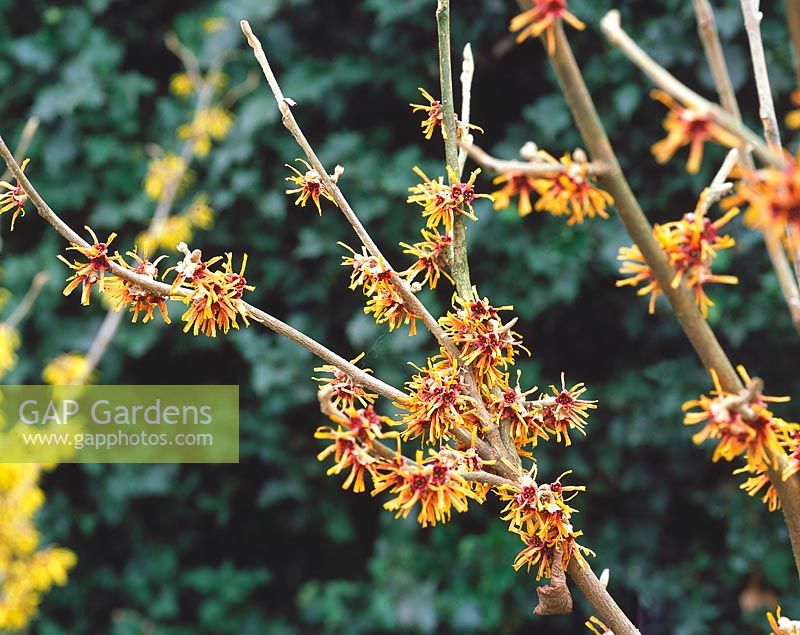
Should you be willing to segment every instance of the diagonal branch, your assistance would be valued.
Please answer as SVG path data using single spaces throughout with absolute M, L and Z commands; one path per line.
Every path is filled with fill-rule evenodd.
M 49 274 L 45 271 L 41 271 L 34 277 L 28 290 L 23 298 L 13 312 L 3 324 L 7 328 L 13 330 L 17 328 L 22 321 L 29 313 L 49 278 Z
M 246 20 L 242 20 L 240 24 L 243 32 L 257 60 L 272 91 L 282 116 L 282 122 L 303 151 L 311 165 L 317 172 L 324 186 L 355 231 L 362 243 L 372 255 L 384 262 L 392 272 L 392 284 L 411 312 L 420 318 L 442 347 L 454 358 L 458 358 L 458 351 L 434 318 L 412 291 L 408 283 L 397 274 L 364 227 L 337 185 L 323 165 L 300 128 L 291 110 L 293 101 L 285 97 L 264 53 L 263 47 Z

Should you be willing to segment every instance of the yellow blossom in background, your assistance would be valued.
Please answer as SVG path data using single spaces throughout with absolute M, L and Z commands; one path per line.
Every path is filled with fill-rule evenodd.
M 169 88 L 172 93 L 178 97 L 184 99 L 191 95 L 195 87 L 189 75 L 184 72 L 173 74 L 170 80 Z
M 20 338 L 18 334 L 15 330 L 4 324 L 0 325 L 0 380 L 17 364 L 17 356 L 16 352 L 20 345 Z
M 800 109 L 789 111 L 785 118 L 786 124 L 790 129 L 796 129 L 800 128 Z M 796 106 L 800 106 L 800 90 L 794 90 L 791 95 L 791 103 Z
M 177 132 L 180 139 L 191 139 L 195 144 L 195 151 L 200 156 L 206 156 L 211 148 L 212 141 L 220 141 L 227 135 L 233 124 L 233 115 L 222 107 L 214 106 L 196 113 L 192 121 L 179 127 Z
M 61 385 L 78 385 L 89 384 L 94 381 L 94 375 L 85 356 L 81 354 L 71 353 L 67 353 L 58 356 L 48 364 L 44 369 L 42 375 L 43 380 L 48 384 L 56 386 Z
M 0 533 L 0 631 L 18 631 L 26 628 L 36 614 L 43 595 L 55 585 L 62 586 L 66 583 L 68 571 L 76 564 L 75 554 L 67 549 L 56 547 L 39 548 L 39 533 L 34 523 L 34 516 L 45 500 L 39 485 L 42 467 L 36 464 L 0 464 Z
M 194 176 L 182 158 L 173 154 L 167 154 L 151 160 L 143 183 L 146 194 L 155 201 L 162 198 L 170 185 L 179 179 L 177 194 L 182 193 L 186 186 L 193 180 Z
M 214 213 L 212 208 L 208 205 L 207 196 L 201 194 L 185 209 L 179 214 L 173 215 L 156 222 L 154 226 L 143 232 L 136 239 L 137 244 L 149 244 L 154 250 L 163 249 L 174 249 L 177 244 L 190 242 L 193 238 L 195 229 L 206 230 L 213 226 Z
M 203 26 L 204 30 L 208 33 L 214 33 L 220 31 L 228 26 L 228 20 L 222 17 L 212 17 L 203 20 Z

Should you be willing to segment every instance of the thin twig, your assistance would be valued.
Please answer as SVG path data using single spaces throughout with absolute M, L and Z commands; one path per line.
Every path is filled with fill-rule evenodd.
M 749 145 L 762 160 L 772 165 L 782 166 L 784 162 L 783 156 L 772 151 L 759 136 L 742 124 L 742 122 L 719 106 L 709 101 L 682 83 L 654 60 L 630 38 L 621 26 L 619 11 L 613 10 L 608 12 L 601 22 L 601 26 L 610 43 L 616 46 L 659 87 L 685 105 L 708 114 L 718 124 L 739 138 L 745 146 Z
M 474 76 L 475 66 L 474 58 L 470 43 L 466 43 L 463 53 L 462 71 L 460 77 L 462 97 L 462 103 L 460 113 L 460 126 L 462 130 L 467 147 L 473 142 L 473 136 L 469 131 L 471 112 L 471 102 L 472 84 Z M 460 179 L 462 177 L 467 158 L 467 149 L 461 144 L 458 156 L 458 166 L 457 173 Z
M 14 156 L 19 164 L 24 160 L 33 138 L 39 126 L 40 122 L 38 117 L 32 116 L 27 121 L 21 133 L 19 141 Z M 11 176 L 11 171 L 6 167 L 0 180 L 8 180 Z
M 759 10 L 760 0 L 741 0 L 741 5 L 751 56 L 759 100 L 759 113 L 764 129 L 764 133 L 768 146 L 773 153 L 780 155 L 782 151 L 781 139 L 770 84 L 761 34 L 760 25 L 763 15 Z
M 199 61 L 193 51 L 187 47 L 182 43 L 174 32 L 170 32 L 164 37 L 165 44 L 170 51 L 178 57 L 185 68 L 190 79 L 195 86 L 199 86 L 202 82 L 202 76 Z
M 550 175 L 562 173 L 567 169 L 560 162 L 554 163 L 543 161 L 520 161 L 499 159 L 489 154 L 474 143 L 459 142 L 460 147 L 465 150 L 476 163 L 487 170 L 497 173 L 506 173 L 513 172 L 533 176 Z M 605 167 L 597 163 L 589 163 L 588 168 L 588 173 L 594 176 L 600 175 Z
M 29 313 L 49 278 L 49 273 L 42 271 L 35 275 L 27 292 L 16 308 L 4 323 L 5 326 L 12 330 L 17 328 L 22 321 Z
M 733 116 L 741 121 L 741 114 L 736 96 L 725 59 L 717 27 L 714 13 L 709 0 L 693 0 L 697 21 L 698 31 L 712 74 L 722 107 Z
M 701 213 L 704 216 L 710 209 L 717 202 L 732 189 L 733 185 L 726 181 L 731 172 L 736 165 L 740 156 L 739 149 L 733 148 L 728 153 L 717 173 L 708 187 L 702 202 Z
M 162 195 L 159 199 L 148 229 L 148 233 L 152 231 L 167 218 L 173 206 L 184 177 L 197 153 L 197 144 L 194 139 L 189 138 L 184 143 L 179 156 L 181 161 L 181 168 L 172 175 L 165 187 Z M 200 80 L 197 96 L 196 106 L 193 115 L 193 119 L 209 107 L 215 91 L 214 78 L 221 68 L 222 58 L 218 58 L 212 65 L 205 78 Z

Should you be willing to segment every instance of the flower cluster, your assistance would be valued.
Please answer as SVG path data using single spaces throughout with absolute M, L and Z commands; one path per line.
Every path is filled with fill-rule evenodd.
M 20 345 L 20 337 L 16 330 L 5 324 L 0 324 L 0 380 L 17 364 L 17 351 Z
M 712 141 L 727 147 L 738 147 L 740 143 L 737 137 L 714 122 L 709 113 L 682 106 L 666 93 L 660 90 L 653 90 L 651 96 L 668 107 L 669 111 L 663 125 L 667 133 L 667 137 L 652 146 L 652 153 L 659 163 L 667 163 L 681 147 L 690 146 L 686 168 L 689 173 L 695 174 L 700 170 L 705 142 Z
M 317 455 L 318 460 L 324 460 L 333 454 L 335 463 L 328 471 L 328 475 L 339 474 L 346 470 L 351 470 L 342 487 L 347 490 L 352 486 L 355 493 L 366 491 L 365 476 L 368 473 L 374 476 L 377 459 L 370 453 L 376 440 L 385 436 L 382 432 L 382 426 L 391 420 L 377 414 L 372 405 L 357 410 L 352 405 L 343 411 L 335 407 L 328 413 L 335 426 L 321 426 L 315 433 L 315 438 L 332 441 L 331 445 Z
M 43 380 L 48 384 L 56 386 L 65 385 L 80 385 L 89 384 L 94 381 L 94 376 L 89 363 L 85 355 L 74 353 L 66 353 L 60 355 L 47 364 L 42 373 Z
M 180 126 L 177 132 L 179 138 L 190 140 L 194 143 L 194 150 L 198 156 L 206 156 L 210 151 L 213 142 L 222 140 L 229 132 L 233 124 L 234 119 L 232 114 L 220 106 L 213 106 L 197 112 L 191 122 Z
M 533 471 L 521 477 L 518 482 L 499 488 L 499 498 L 507 503 L 501 513 L 501 518 L 509 522 L 509 530 L 518 534 L 525 546 L 514 561 L 514 569 L 536 567 L 536 579 L 550 577 L 552 564 L 560 557 L 564 568 L 579 549 L 586 550 L 575 541 L 583 532 L 574 530 L 571 520 L 571 515 L 577 511 L 567 504 L 580 492 L 585 490 L 585 486 L 565 486 L 560 482 L 567 472 L 551 483 L 537 483 L 535 464 Z
M 681 220 L 654 226 L 654 235 L 676 273 L 670 284 L 676 289 L 682 282 L 693 291 L 696 303 L 705 318 L 713 303 L 705 293 L 704 285 L 710 283 L 735 284 L 739 281 L 735 276 L 713 274 L 711 265 L 719 251 L 732 248 L 736 241 L 730 236 L 720 234 L 720 230 L 738 213 L 738 209 L 733 209 L 715 221 L 711 221 L 703 212 L 708 191 L 701 195 L 695 212 L 686 214 Z M 649 312 L 653 314 L 656 298 L 664 292 L 637 245 L 620 248 L 618 258 L 622 263 L 619 273 L 629 276 L 616 282 L 618 287 L 644 285 L 638 291 L 639 296 L 650 294 Z
M 519 349 L 531 354 L 522 344 L 519 334 L 512 330 L 517 318 L 504 325 L 499 313 L 513 308 L 509 306 L 495 307 L 490 305 L 487 298 L 480 299 L 477 289 L 473 287 L 471 297 L 462 298 L 456 294 L 453 295 L 453 310 L 438 321 L 447 335 L 460 350 L 462 361 L 470 367 L 480 382 L 491 388 L 502 378 L 509 365 L 513 365 Z
M 55 585 L 62 586 L 66 583 L 67 573 L 76 563 L 75 554 L 70 550 L 58 547 L 41 547 L 39 533 L 34 523 L 35 514 L 44 502 L 44 495 L 39 485 L 43 467 L 36 464 L 0 464 L 0 517 L 3 521 L 0 525 L 0 631 L 23 631 L 36 614 L 43 595 Z
M 326 373 L 330 377 L 313 378 L 321 384 L 320 390 L 328 390 L 334 408 L 346 411 L 355 407 L 357 403 L 364 407 L 373 404 L 377 398 L 377 394 L 368 392 L 364 387 L 356 383 L 351 376 L 334 366 L 328 364 L 315 368 L 315 372 Z M 355 365 L 364 357 L 364 353 L 349 361 Z M 372 373 L 371 369 L 364 367 L 363 372 Z
M 454 217 L 458 214 L 477 221 L 472 204 L 478 198 L 492 198 L 488 194 L 477 194 L 474 187 L 475 179 L 482 170 L 478 169 L 472 172 L 467 182 L 461 182 L 457 174 L 452 167 L 448 166 L 447 171 L 450 184 L 445 184 L 444 177 L 432 180 L 416 166 L 413 171 L 423 179 L 422 183 L 409 188 L 410 195 L 406 201 L 422 206 L 422 217 L 427 219 L 427 228 L 435 228 L 442 224 L 448 234 L 452 231 Z
M 531 7 L 511 20 L 509 29 L 513 32 L 519 32 L 516 38 L 518 43 L 530 37 L 538 37 L 544 32 L 546 36 L 548 54 L 552 56 L 555 51 L 555 39 L 554 28 L 556 23 L 561 20 L 565 20 L 576 29 L 581 30 L 585 29 L 585 24 L 568 11 L 568 5 L 567 0 L 529 0 Z
M 362 247 L 361 254 L 355 251 L 347 245 L 339 243 L 350 252 L 351 256 L 342 256 L 342 265 L 352 269 L 350 277 L 350 289 L 354 290 L 360 287 L 368 299 L 364 311 L 367 315 L 372 314 L 377 324 L 386 323 L 392 332 L 404 324 L 409 325 L 409 334 L 413 336 L 416 332 L 416 321 L 417 317 L 407 306 L 404 300 L 397 291 L 393 282 L 394 272 L 386 266 L 382 259 L 368 253 L 366 247 Z
M 502 174 L 493 180 L 496 185 L 504 184 L 501 189 L 493 193 L 495 210 L 500 210 L 508 208 L 512 198 L 519 197 L 518 214 L 523 217 L 531 213 L 534 209 L 539 212 L 547 212 L 555 216 L 568 216 L 568 225 L 581 224 L 585 219 L 608 218 L 607 208 L 614 203 L 613 197 L 606 191 L 598 187 L 589 173 L 589 165 L 587 155 L 581 150 L 564 154 L 560 161 L 542 150 L 537 150 L 536 158 L 545 163 L 553 165 L 553 172 L 534 176 L 518 172 L 511 172 Z M 531 202 L 532 191 L 539 197 L 534 206 Z
M 115 257 L 108 257 L 108 247 L 117 236 L 114 232 L 103 242 L 99 241 L 92 229 L 88 227 L 84 227 L 92 237 L 93 243 L 89 247 L 77 246 L 70 246 L 66 250 L 78 251 L 85 259 L 84 263 L 75 259 L 71 262 L 59 254 L 59 259 L 75 272 L 67 281 L 68 283 L 63 292 L 65 296 L 70 295 L 78 286 L 82 286 L 81 304 L 85 306 L 90 305 L 91 293 L 94 285 L 98 285 L 99 290 L 103 291 L 105 286 L 105 275 Z
M 421 104 L 409 104 L 412 108 L 412 112 L 424 111 L 427 115 L 426 119 L 422 121 L 421 126 L 426 139 L 430 140 L 436 128 L 440 127 L 442 138 L 447 140 L 447 134 L 443 124 L 444 116 L 440 101 L 436 99 L 427 91 L 420 86 L 419 91 L 428 103 L 427 105 Z
M 545 177 L 537 178 L 534 182 L 534 188 L 540 197 L 535 206 L 536 211 L 546 211 L 557 216 L 568 216 L 568 225 L 583 223 L 585 218 L 593 219 L 596 215 L 604 219 L 608 219 L 607 207 L 615 202 L 609 193 L 595 185 L 589 174 L 589 165 L 586 155 L 581 151 L 575 151 L 572 156 L 566 152 L 559 161 L 564 171 Z M 551 161 L 556 160 L 546 155 Z
M 406 518 L 418 502 L 420 507 L 417 517 L 418 522 L 424 527 L 449 521 L 452 509 L 462 513 L 467 510 L 469 499 L 475 500 L 482 503 L 484 499 L 480 491 L 472 487 L 459 471 L 462 467 L 461 453 L 451 449 L 444 452 L 431 452 L 430 457 L 424 458 L 421 451 L 417 453 L 416 462 L 398 460 L 381 464 L 376 468 L 374 496 L 385 491 L 395 496 L 383 505 L 386 510 L 396 512 L 396 517 Z
M 141 322 L 146 323 L 153 319 L 155 309 L 157 308 L 164 322 L 169 324 L 170 320 L 166 304 L 166 298 L 162 295 L 155 294 L 136 283 L 113 276 L 105 285 L 104 291 L 109 299 L 113 310 L 118 312 L 126 306 L 132 314 L 132 322 L 137 323 L 140 313 L 144 314 Z M 121 256 L 117 255 L 117 260 L 119 264 L 134 273 L 150 280 L 155 281 L 158 277 L 158 263 L 167 256 L 161 256 L 153 262 L 148 261 L 146 250 L 141 257 L 135 250 L 126 253 L 135 261 L 135 265 L 129 265 Z
M 742 394 L 731 394 L 723 390 L 716 373 L 711 371 L 714 387 L 709 396 L 703 394 L 697 399 L 686 402 L 683 407 L 686 412 L 684 422 L 688 425 L 703 424 L 703 428 L 692 438 L 698 445 L 710 439 L 717 442 L 712 458 L 715 462 L 721 459 L 731 461 L 740 456 L 746 458 L 746 465 L 733 473 L 751 475 L 741 487 L 752 496 L 766 488 L 763 500 L 773 512 L 780 507 L 780 502 L 767 472 L 778 467 L 781 460 L 785 460 L 784 481 L 800 470 L 800 453 L 797 448 L 800 435 L 800 425 L 788 422 L 778 417 L 767 407 L 769 403 L 787 402 L 789 397 L 772 397 L 761 394 L 758 383 L 754 383 L 741 365 L 737 369 L 747 388 Z
M 536 392 L 536 387 L 523 392 L 519 385 L 519 372 L 516 387 L 511 387 L 508 383 L 506 375 L 495 390 L 484 389 L 487 399 L 487 406 L 498 425 L 504 422 L 508 422 L 510 434 L 522 456 L 525 447 L 531 445 L 535 447 L 540 439 L 549 440 L 552 436 L 558 442 L 568 446 L 572 443 L 569 433 L 574 430 L 584 435 L 590 410 L 596 408 L 596 402 L 580 398 L 587 390 L 583 383 L 578 383 L 567 389 L 563 372 L 561 378 L 561 388 L 550 385 L 551 395 L 543 393 L 535 400 L 529 400 L 528 396 Z
M 477 422 L 474 414 L 475 404 L 473 399 L 466 394 L 467 390 L 457 364 L 444 354 L 428 360 L 425 368 L 416 367 L 419 372 L 406 385 L 409 396 L 400 406 L 408 412 L 401 421 L 406 427 L 402 437 L 406 440 L 422 437 L 422 442 L 439 443 L 448 439 L 454 427 L 474 428 Z
M 401 274 L 410 283 L 415 283 L 421 287 L 428 284 L 431 289 L 435 289 L 442 275 L 454 285 L 454 281 L 446 269 L 450 264 L 453 240 L 451 235 L 441 235 L 436 227 L 429 232 L 425 228 L 421 230 L 423 241 L 410 245 L 406 243 L 399 243 L 405 253 L 418 259 Z M 421 281 L 415 281 L 419 275 L 423 275 Z
M 245 326 L 249 326 L 246 306 L 242 298 L 245 291 L 252 291 L 255 287 L 248 285 L 244 273 L 247 262 L 247 254 L 243 258 L 242 264 L 238 273 L 234 271 L 231 252 L 224 257 L 216 256 L 204 262 L 200 250 L 190 250 L 184 242 L 177 247 L 184 255 L 184 259 L 176 266 L 167 270 L 176 273 L 171 289 L 184 291 L 183 300 L 188 307 L 181 318 L 185 323 L 184 332 L 192 331 L 194 335 L 202 333 L 210 337 L 216 337 L 217 329 L 227 334 L 230 328 L 239 329 L 238 319 L 241 318 Z M 222 269 L 212 269 L 222 261 Z
M 537 192 L 536 186 L 537 178 L 521 172 L 508 172 L 499 175 L 492 180 L 495 185 L 502 185 L 501 189 L 492 193 L 494 210 L 506 210 L 511 204 L 512 199 L 518 198 L 518 214 L 522 217 L 529 215 L 534 210 L 531 200 L 531 192 Z
M 309 199 L 313 201 L 320 215 L 322 214 L 320 202 L 321 197 L 325 198 L 332 202 L 334 201 L 333 197 L 325 188 L 320 175 L 309 163 L 299 158 L 295 160 L 302 164 L 306 172 L 301 172 L 289 164 L 285 164 L 294 174 L 294 176 L 286 177 L 286 180 L 298 186 L 297 188 L 285 190 L 287 195 L 298 194 L 295 204 L 304 208 Z
M 8 211 L 13 210 L 11 225 L 11 231 L 13 231 L 16 220 L 19 216 L 24 216 L 26 212 L 24 208 L 28 200 L 27 193 L 20 184 L 14 184 L 4 181 L 0 181 L 0 188 L 7 190 L 0 195 L 0 215 Z M 20 166 L 23 173 L 30 160 L 26 158 Z

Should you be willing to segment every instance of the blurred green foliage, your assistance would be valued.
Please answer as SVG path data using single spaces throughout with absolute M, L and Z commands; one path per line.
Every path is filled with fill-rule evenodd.
M 67 587 L 50 593 L 34 631 L 48 635 L 110 633 L 293 635 L 303 633 L 578 633 L 588 607 L 579 599 L 574 617 L 533 618 L 535 580 L 510 568 L 519 543 L 497 519 L 493 501 L 433 530 L 394 520 L 370 496 L 345 494 L 314 458 L 320 447 L 311 434 L 319 422 L 311 355 L 257 327 L 214 341 L 180 335 L 177 328 L 125 324 L 102 366 L 101 383 L 239 383 L 242 387 L 242 460 L 240 466 L 61 466 L 44 483 L 50 499 L 40 521 L 47 537 L 75 550 L 80 560 Z M 189 110 L 167 94 L 168 77 L 181 69 L 162 41 L 172 28 L 207 62 L 220 47 L 231 50 L 226 68 L 235 84 L 257 69 L 235 26 L 246 17 L 263 40 L 301 123 L 326 164 L 347 167 L 341 185 L 372 233 L 394 262 L 404 261 L 395 243 L 416 238 L 422 221 L 404 201 L 414 163 L 437 175 L 441 170 L 442 144 L 423 141 L 408 107 L 421 84 L 436 92 L 434 0 L 315 2 L 311 0 L 225 0 L 210 3 L 92 0 L 59 2 L 0 0 L 0 120 L 4 137 L 13 142 L 30 114 L 41 117 L 28 172 L 47 199 L 73 226 L 120 232 L 126 249 L 154 209 L 141 190 L 149 142 L 175 149 L 174 132 Z M 727 635 L 766 632 L 763 609 L 743 614 L 739 599 L 759 587 L 782 596 L 787 614 L 800 614 L 797 583 L 781 518 L 739 492 L 729 466 L 710 464 L 708 449 L 693 448 L 679 406 L 710 384 L 665 305 L 653 317 L 629 289 L 614 289 L 616 248 L 629 241 L 617 219 L 568 228 L 559 219 L 494 212 L 479 204 L 480 222 L 470 226 L 473 280 L 497 304 L 514 304 L 532 359 L 522 361 L 526 385 L 556 383 L 560 372 L 587 383 L 600 405 L 586 436 L 567 450 L 546 446 L 539 451 L 541 475 L 554 477 L 569 468 L 589 490 L 576 501 L 586 544 L 598 551 L 595 568 L 611 568 L 611 590 L 646 635 Z M 253 301 L 348 357 L 366 351 L 365 362 L 395 386 L 432 350 L 430 337 L 387 334 L 362 313 L 361 297 L 349 293 L 336 241 L 356 242 L 347 225 L 332 208 L 323 215 L 293 207 L 283 193 L 286 164 L 298 154 L 264 85 L 237 104 L 235 130 L 198 168 L 198 181 L 219 213 L 213 232 L 194 241 L 208 253 L 249 251 Z M 455 1 L 453 39 L 456 54 L 470 40 L 478 58 L 472 119 L 486 129 L 481 145 L 509 158 L 530 138 L 555 154 L 581 144 L 540 47 L 535 41 L 515 48 L 506 30 L 516 4 L 511 0 Z M 689 209 L 723 156 L 721 149 L 709 149 L 702 174 L 690 178 L 683 170 L 684 153 L 666 167 L 656 166 L 648 147 L 661 136 L 662 107 L 648 99 L 649 85 L 619 53 L 608 48 L 596 26 L 612 0 L 572 0 L 571 8 L 590 28 L 568 34 L 633 187 L 653 222 L 674 219 Z M 742 280 L 737 288 L 714 288 L 712 319 L 733 359 L 764 378 L 771 393 L 799 396 L 794 376 L 799 348 L 757 236 L 738 226 L 738 247 L 724 266 Z M 39 382 L 42 365 L 63 351 L 85 351 L 105 313 L 99 305 L 86 310 L 60 295 L 59 238 L 31 213 L 3 243 L 3 284 L 19 295 L 42 266 L 53 272 L 52 287 L 24 328 L 24 349 L 10 382 Z M 658 61 L 709 96 L 714 94 L 696 35 L 690 3 L 680 0 L 626 0 L 617 3 L 631 32 Z M 734 80 L 750 125 L 759 126 L 738 2 L 725 0 L 717 15 Z M 764 37 L 779 110 L 785 113 L 792 84 L 786 29 L 777 3 L 767 3 Z M 226 16 L 233 28 L 209 38 L 200 25 L 209 16 Z M 449 301 L 447 289 L 425 299 L 438 311 Z

